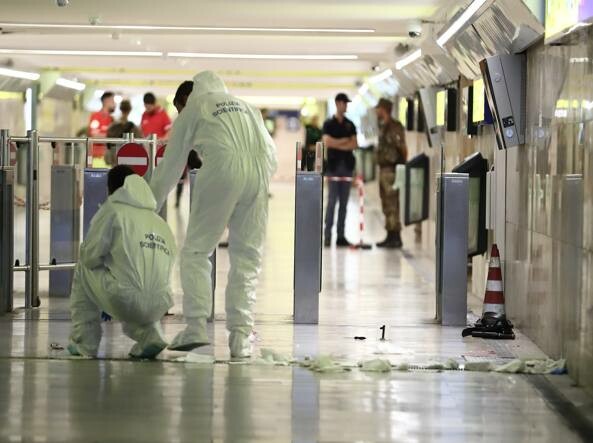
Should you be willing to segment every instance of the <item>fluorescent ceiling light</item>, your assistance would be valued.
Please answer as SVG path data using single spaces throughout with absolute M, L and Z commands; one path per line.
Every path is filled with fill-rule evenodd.
M 4 49 L 0 49 L 0 54 L 25 55 L 35 55 L 80 56 L 127 56 L 150 57 L 159 57 L 163 55 L 163 52 L 147 51 L 120 51 L 98 50 L 57 50 L 35 49 Z
M 5 68 L 0 68 L 0 75 L 5 76 L 35 81 L 40 78 L 40 74 L 36 73 L 21 71 Z
M 59 78 L 56 80 L 56 84 L 63 87 L 76 90 L 79 91 L 83 91 L 86 87 L 87 86 L 83 83 L 63 78 Z
M 487 0 L 474 0 L 463 12 L 449 27 L 437 40 L 437 44 L 442 47 L 460 30 L 463 25 L 467 23 L 478 10 L 485 4 Z
M 422 55 L 421 49 L 417 49 L 417 50 L 411 53 L 405 57 L 395 63 L 396 70 L 400 70 L 404 68 L 404 67 L 420 58 Z
M 191 58 L 220 59 L 247 59 L 270 60 L 358 60 L 358 55 L 323 55 L 301 54 L 250 54 L 228 53 L 205 53 L 183 52 L 170 52 L 166 54 L 170 57 Z
M 84 29 L 107 30 L 157 31 L 202 31 L 225 32 L 247 32 L 270 33 L 334 33 L 357 34 L 366 34 L 375 33 L 375 29 L 361 28 L 293 28 L 271 27 L 222 27 L 200 26 L 169 26 L 147 25 L 113 25 L 101 24 L 97 25 L 85 24 L 57 24 L 35 23 L 19 23 L 1 22 L 0 27 L 11 28 L 63 29 Z
M 39 49 L 11 49 L 1 48 L 0 54 L 23 55 L 73 56 L 119 56 L 142 57 L 160 57 L 164 55 L 171 57 L 188 58 L 217 59 L 246 59 L 269 60 L 320 60 L 324 61 L 337 60 L 358 60 L 358 55 L 322 54 L 250 54 L 228 53 L 206 53 L 184 52 L 172 52 L 166 53 L 155 51 L 121 51 L 99 50 L 61 50 Z
M 294 96 L 241 96 L 240 98 L 245 101 L 253 105 L 266 106 L 264 105 L 283 106 L 302 106 L 305 101 L 304 97 Z
M 361 96 L 363 96 L 368 92 L 369 88 L 368 84 L 364 83 L 359 89 L 358 91 Z
M 390 69 L 388 69 L 382 72 L 382 73 L 372 77 L 371 80 L 372 82 L 377 83 L 386 80 L 392 76 L 394 72 Z

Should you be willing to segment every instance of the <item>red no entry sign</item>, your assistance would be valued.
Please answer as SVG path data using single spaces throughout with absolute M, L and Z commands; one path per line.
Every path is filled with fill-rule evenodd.
M 166 144 L 165 145 L 161 145 L 157 150 L 155 158 L 155 167 L 157 166 L 164 155 Z
M 148 169 L 149 163 L 149 158 L 148 154 L 143 146 L 137 143 L 127 143 L 121 147 L 117 153 L 117 165 L 128 165 L 137 175 L 144 176 Z

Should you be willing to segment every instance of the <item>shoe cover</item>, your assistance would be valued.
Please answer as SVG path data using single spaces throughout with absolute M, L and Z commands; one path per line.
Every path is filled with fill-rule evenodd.
M 90 358 L 95 358 L 97 354 L 96 350 L 92 350 L 85 349 L 84 345 L 71 342 L 70 342 L 68 346 L 67 347 L 68 352 L 73 356 L 78 356 Z
M 167 344 L 164 340 L 159 330 L 151 328 L 145 335 L 142 340 L 135 344 L 130 350 L 129 355 L 134 358 L 147 359 L 154 359 L 161 351 L 167 347 Z
M 210 344 L 206 328 L 206 320 L 198 319 L 200 320 L 189 320 L 186 329 L 177 334 L 177 335 L 168 347 L 169 350 L 180 351 L 186 352 L 199 347 L 205 346 Z
M 241 332 L 237 331 L 231 331 L 229 338 L 229 345 L 231 357 L 233 359 L 246 359 L 251 357 L 252 352 L 252 348 L 251 335 L 247 335 Z

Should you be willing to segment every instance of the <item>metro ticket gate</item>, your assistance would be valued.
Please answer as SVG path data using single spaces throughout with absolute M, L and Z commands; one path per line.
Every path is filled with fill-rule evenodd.
M 319 319 L 319 295 L 321 291 L 322 265 L 323 176 L 322 169 L 324 145 L 320 141 L 316 145 L 314 169 L 301 171 L 302 155 L 301 142 L 297 146 L 297 163 L 295 181 L 295 225 L 294 248 L 294 302 L 293 306 L 294 322 L 298 324 L 317 324 Z
M 467 326 L 467 259 L 468 237 L 469 195 L 469 175 L 465 173 L 444 173 L 438 178 L 437 189 L 437 224 L 436 247 L 436 278 L 437 320 L 444 326 Z
M 133 141 L 149 146 L 147 169 L 152 170 L 157 142 L 155 135 L 145 139 L 134 139 L 131 133 L 122 138 L 49 137 L 39 136 L 35 130 L 28 131 L 26 136 L 10 136 L 9 130 L 0 130 L 0 220 L 2 224 L 0 228 L 0 314 L 13 309 L 13 272 L 25 272 L 25 308 L 40 306 L 39 291 L 39 271 L 50 271 L 50 295 L 65 296 L 69 295 L 73 271 L 78 254 L 80 217 L 78 209 L 78 180 L 77 167 L 52 167 L 52 206 L 54 210 L 50 217 L 52 229 L 50 236 L 50 253 L 52 258 L 49 264 L 39 264 L 39 144 L 44 143 L 56 144 L 61 143 L 84 147 L 88 166 L 90 148 L 93 143 L 106 143 L 125 144 Z M 14 263 L 13 248 L 14 235 L 13 220 L 13 174 L 10 161 L 10 143 L 19 143 L 26 148 L 26 170 L 27 174 L 25 207 L 26 213 L 25 234 L 26 264 Z M 83 217 L 83 228 L 85 235 L 90 225 L 90 220 L 107 196 L 107 170 L 85 169 L 85 177 L 89 186 L 85 187 L 85 205 Z M 94 179 L 99 183 L 89 184 Z M 66 194 L 59 194 L 65 190 Z
M 1 130 L 0 133 L 0 162 L 0 265 L 0 305 L 0 315 L 7 312 L 11 312 L 13 308 L 12 296 L 13 288 L 13 274 L 11 269 L 14 258 L 13 244 L 14 234 L 13 209 L 14 187 L 14 170 L 11 165 L 8 141 L 8 131 Z
M 50 255 L 52 263 L 68 263 L 77 262 L 79 253 L 80 235 L 80 207 L 79 202 L 80 188 L 79 169 L 78 165 L 53 165 L 51 169 L 50 232 Z M 52 270 L 49 274 L 49 297 L 69 297 L 74 270 Z

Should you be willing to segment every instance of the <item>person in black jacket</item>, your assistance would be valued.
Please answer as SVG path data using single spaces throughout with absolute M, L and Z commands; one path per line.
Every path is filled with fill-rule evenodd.
M 350 100 L 346 94 L 340 93 L 335 96 L 336 113 L 333 117 L 325 121 L 323 128 L 323 141 L 327 149 L 327 161 L 325 171 L 328 181 L 328 199 L 326 211 L 324 244 L 325 248 L 331 246 L 331 237 L 334 221 L 335 204 L 339 203 L 336 246 L 341 247 L 347 247 L 352 245 L 345 237 L 345 222 L 347 211 L 347 206 L 350 193 L 352 178 L 355 166 L 355 158 L 353 152 L 357 147 L 356 126 L 345 115 Z

